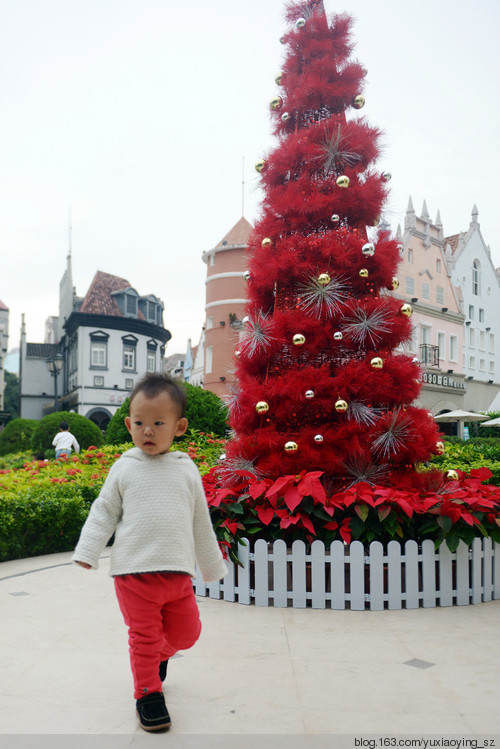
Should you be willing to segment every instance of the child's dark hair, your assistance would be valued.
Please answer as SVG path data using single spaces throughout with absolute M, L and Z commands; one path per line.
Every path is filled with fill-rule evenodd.
M 180 418 L 184 418 L 186 409 L 187 393 L 180 381 L 175 380 L 167 374 L 150 372 L 145 375 L 136 383 L 129 396 L 129 404 L 131 405 L 134 398 L 140 392 L 144 393 L 145 397 L 150 398 L 155 397 L 165 391 L 179 407 L 180 414 Z
M 65 431 L 69 429 L 69 425 L 67 422 L 63 421 L 61 423 L 60 421 L 59 428 L 64 431 Z

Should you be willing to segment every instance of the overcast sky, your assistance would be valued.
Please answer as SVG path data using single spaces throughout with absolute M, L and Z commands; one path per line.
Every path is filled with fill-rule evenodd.
M 73 278 L 78 296 L 84 296 L 97 269 L 125 277 L 140 295 L 154 293 L 165 303 L 165 326 L 173 333 L 166 354 L 185 351 L 188 336 L 196 345 L 204 318 L 205 272 L 201 254 L 214 246 L 242 216 L 242 161 L 244 157 L 245 215 L 252 222 L 258 214 L 259 192 L 254 162 L 272 146 L 268 103 L 277 90 L 274 81 L 284 50 L 278 39 L 285 30 L 281 0 L 192 0 L 182 3 L 171 0 L 0 0 L 0 298 L 10 309 L 10 349 L 18 345 L 21 313 L 25 312 L 28 341 L 43 342 L 45 318 L 58 313 L 58 290 L 68 251 L 68 215 L 71 207 Z M 424 0 L 410 4 L 395 0 L 343 0 L 341 5 L 325 0 L 327 12 L 347 12 L 354 16 L 355 57 L 367 68 L 364 114 L 372 124 L 383 129 L 385 148 L 379 167 L 392 173 L 390 202 L 384 215 L 394 229 L 403 221 L 410 193 L 419 214 L 425 198 L 432 219 L 439 208 L 446 235 L 468 229 L 472 207 L 477 204 L 481 229 L 496 266 L 500 265 L 500 210 L 499 201 L 500 133 L 500 3 L 496 0 Z

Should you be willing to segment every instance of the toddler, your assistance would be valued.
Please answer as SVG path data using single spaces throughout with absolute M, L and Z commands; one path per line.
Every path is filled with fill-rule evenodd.
M 118 602 L 129 633 L 129 647 L 137 712 L 141 727 L 148 731 L 164 730 L 170 726 L 170 718 L 162 691 L 169 658 L 179 650 L 192 647 L 200 635 L 201 623 L 191 581 L 197 561 L 204 581 L 215 581 L 223 577 L 227 571 L 212 525 L 198 469 L 186 453 L 170 450 L 174 437 L 184 435 L 188 425 L 185 415 L 186 394 L 183 387 L 164 374 L 150 373 L 137 383 L 130 395 L 130 415 L 124 419 L 135 446 L 121 456 L 112 467 L 99 495 L 93 504 L 73 556 L 73 561 L 86 568 L 97 568 L 99 557 L 114 532 L 116 537 L 111 548 L 110 573 L 113 577 Z
M 60 431 L 55 436 L 51 444 L 55 447 L 55 454 L 56 460 L 63 455 L 70 457 L 73 447 L 76 453 L 78 453 L 80 448 L 75 436 L 69 431 L 69 426 L 67 422 L 64 421 L 59 424 Z

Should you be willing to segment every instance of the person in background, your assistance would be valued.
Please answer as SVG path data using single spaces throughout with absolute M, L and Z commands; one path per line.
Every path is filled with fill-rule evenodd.
M 60 431 L 55 436 L 51 444 L 55 447 L 55 455 L 56 459 L 64 455 L 68 457 L 70 456 L 73 448 L 77 454 L 80 449 L 79 444 L 74 435 L 70 432 L 68 423 L 63 421 L 59 424 Z

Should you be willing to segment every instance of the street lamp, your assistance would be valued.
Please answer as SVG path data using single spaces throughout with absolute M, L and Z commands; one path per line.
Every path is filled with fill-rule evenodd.
M 62 369 L 63 363 L 63 358 L 62 354 L 57 354 L 48 358 L 46 361 L 47 368 L 52 377 L 54 377 L 54 410 L 58 411 L 57 379 Z

